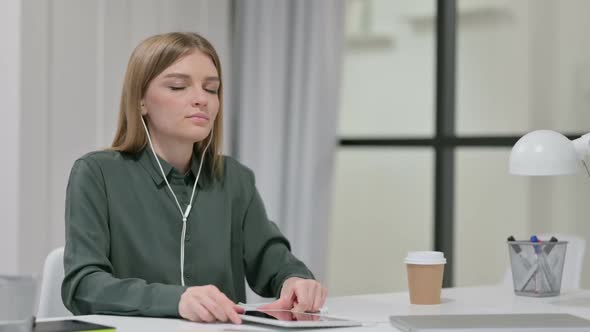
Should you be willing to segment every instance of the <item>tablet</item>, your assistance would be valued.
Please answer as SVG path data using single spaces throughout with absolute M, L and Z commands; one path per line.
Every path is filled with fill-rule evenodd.
M 362 326 L 361 322 L 349 320 L 330 317 L 320 314 L 294 312 L 289 310 L 248 310 L 239 316 L 245 321 L 287 328 L 303 328 L 326 327 L 341 327 Z

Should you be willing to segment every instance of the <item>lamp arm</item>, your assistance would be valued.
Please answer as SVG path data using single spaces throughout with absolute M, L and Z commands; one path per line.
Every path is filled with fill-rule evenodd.
M 588 133 L 572 141 L 573 143 L 579 160 L 584 161 L 586 156 L 590 154 L 590 133 Z

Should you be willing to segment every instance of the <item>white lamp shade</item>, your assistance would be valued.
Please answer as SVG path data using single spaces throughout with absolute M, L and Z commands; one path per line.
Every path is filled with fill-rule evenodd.
M 580 163 L 576 151 L 574 144 L 568 138 L 561 134 L 550 130 L 538 130 L 528 133 L 519 139 L 512 149 L 510 157 L 509 168 L 509 173 L 517 175 L 542 176 L 554 175 L 573 174 L 577 172 Z

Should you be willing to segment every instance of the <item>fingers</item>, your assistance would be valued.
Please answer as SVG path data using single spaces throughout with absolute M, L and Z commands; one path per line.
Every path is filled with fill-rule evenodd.
M 293 319 L 293 316 L 291 311 L 287 310 L 283 310 L 279 311 L 275 310 L 267 311 L 262 311 L 261 309 L 261 313 L 262 312 L 273 317 L 274 317 L 279 320 L 290 321 Z
M 294 318 L 294 320 L 301 321 L 316 321 L 320 320 L 320 315 L 311 314 L 294 312 L 293 314 Z
M 289 285 L 284 285 L 280 295 L 279 299 L 273 302 L 259 307 L 258 310 L 289 310 L 293 308 L 295 298 L 294 289 Z
M 194 287 L 188 288 L 182 296 L 179 305 L 179 312 L 181 317 L 198 322 L 213 322 L 217 321 L 224 322 L 231 322 L 235 324 L 240 324 L 241 320 L 238 313 L 243 313 L 243 309 L 234 303 L 224 294 L 214 286 L 208 285 L 209 286 Z
M 209 304 L 211 307 L 207 306 L 210 312 L 214 314 L 215 318 L 219 321 L 224 322 L 230 321 L 235 324 L 240 324 L 241 320 L 238 315 L 235 308 L 236 306 L 229 298 L 215 287 L 211 285 L 211 287 L 207 289 L 207 293 L 208 297 L 205 298 L 205 304 Z
M 325 303 L 327 291 L 320 283 L 314 280 L 300 280 L 294 285 L 296 298 L 296 303 L 293 309 L 300 312 L 318 312 Z
M 282 297 L 272 303 L 266 304 L 257 308 L 259 310 L 290 310 L 293 306 L 292 302 L 291 297 L 287 298 L 288 297 Z
M 214 316 L 215 320 L 222 322 L 227 322 L 228 318 L 226 312 L 224 308 L 224 304 L 219 302 L 218 299 L 214 299 L 211 295 L 207 296 L 203 296 L 200 300 L 200 304 L 206 308 L 208 312 Z M 206 322 L 211 322 L 210 320 Z
M 304 282 L 306 283 L 300 283 L 296 286 L 295 293 L 297 297 L 297 305 L 293 308 L 295 312 L 296 311 L 303 312 L 310 311 L 313 305 L 313 291 L 314 291 L 313 287 L 310 283 Z
M 314 285 L 313 295 L 312 300 L 310 312 L 318 312 L 322 306 L 321 301 L 322 303 L 322 285 L 319 284 L 321 283 L 318 283 Z
M 236 304 L 234 304 L 233 307 L 235 311 L 239 314 L 243 314 L 245 311 L 246 310 L 242 307 Z
M 314 291 L 312 308 L 311 309 L 312 312 L 319 312 L 323 305 L 325 301 L 325 296 L 324 287 L 321 286 L 321 284 L 317 283 Z
M 200 303 L 199 302 L 195 302 L 193 307 L 195 311 L 196 315 L 196 319 L 194 319 L 194 321 L 201 322 L 206 322 L 210 323 L 215 321 L 214 317 L 207 308 Z
M 232 302 L 232 305 L 226 307 L 226 313 L 230 322 L 234 324 L 241 324 L 242 321 L 238 314 L 244 314 L 244 309 L 240 307 L 236 308 L 234 307 L 236 307 Z

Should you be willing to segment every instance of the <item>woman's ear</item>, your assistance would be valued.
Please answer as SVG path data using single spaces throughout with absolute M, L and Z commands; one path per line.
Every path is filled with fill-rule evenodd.
M 141 115 L 143 116 L 147 115 L 147 108 L 146 110 L 145 105 L 142 99 L 140 102 Z

